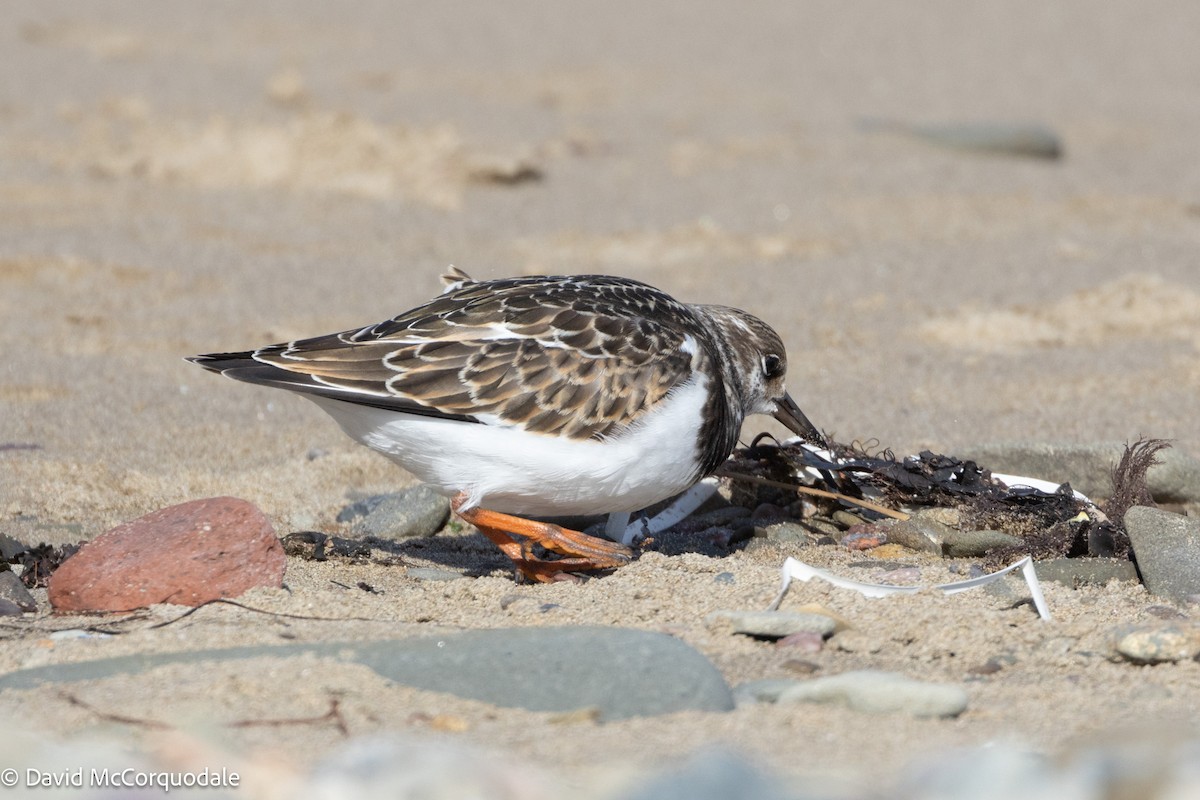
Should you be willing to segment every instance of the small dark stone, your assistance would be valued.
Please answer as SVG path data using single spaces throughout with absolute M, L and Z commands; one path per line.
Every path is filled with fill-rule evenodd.
M 17 613 L 24 612 L 37 612 L 37 603 L 16 574 L 6 568 L 0 575 L 0 598 L 11 603 L 17 607 Z
M 843 510 L 833 511 L 832 518 L 833 522 L 844 529 L 848 529 L 856 525 L 862 525 L 866 521 L 857 515 Z
M 721 572 L 714 576 L 714 582 L 721 584 L 730 585 L 735 583 L 735 575 L 731 572 Z

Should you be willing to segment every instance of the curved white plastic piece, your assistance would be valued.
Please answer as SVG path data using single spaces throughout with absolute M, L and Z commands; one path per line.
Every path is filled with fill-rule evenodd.
M 928 588 L 937 589 L 946 594 L 952 594 L 986 585 L 1000 579 L 1014 570 L 1020 569 L 1030 590 L 1034 605 L 1042 620 L 1051 620 L 1051 616 L 1034 569 L 1032 558 L 1027 556 L 996 572 L 968 580 L 932 586 L 902 586 L 887 584 L 876 584 L 844 578 L 789 557 L 785 560 L 782 570 L 782 585 L 778 594 L 767 609 L 777 611 L 794 578 L 806 582 L 814 578 L 823 580 L 837 587 L 854 590 L 870 598 L 877 598 L 900 594 L 913 594 Z

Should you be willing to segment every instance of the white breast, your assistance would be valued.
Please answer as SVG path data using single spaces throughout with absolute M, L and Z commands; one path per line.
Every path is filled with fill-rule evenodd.
M 692 380 L 676 388 L 652 411 L 621 436 L 606 440 L 573 440 L 494 425 L 458 422 L 411 415 L 309 395 L 340 424 L 348 435 L 394 460 L 421 480 L 450 495 L 465 491 L 472 505 L 532 516 L 604 513 L 639 510 L 687 489 L 696 479 L 698 430 L 707 392 L 703 381 Z

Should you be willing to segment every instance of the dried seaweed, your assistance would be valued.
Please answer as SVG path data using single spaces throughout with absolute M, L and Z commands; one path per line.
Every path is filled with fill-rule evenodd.
M 25 586 L 29 588 L 45 587 L 50 577 L 59 566 L 79 550 L 80 546 L 76 544 L 66 544 L 58 547 L 42 543 L 36 546 L 27 548 L 13 555 L 9 563 L 23 567 L 20 577 Z
M 948 508 L 957 512 L 961 530 L 998 530 L 1023 539 L 1021 547 L 993 549 L 988 560 L 996 563 L 1030 553 L 1036 558 L 1097 556 L 1128 557 L 1129 543 L 1121 524 L 1096 516 L 1094 507 L 1076 497 L 1068 483 L 1051 492 L 1020 486 L 1009 487 L 994 478 L 991 471 L 975 462 L 929 451 L 902 460 L 886 449 L 871 453 L 861 444 L 832 444 L 835 460 L 826 460 L 797 444 L 765 445 L 758 439 L 751 447 L 736 452 L 723 472 L 737 484 L 739 473 L 747 484 L 772 483 L 768 491 L 759 486 L 757 495 L 748 498 L 753 502 L 769 502 L 784 506 L 795 499 L 794 491 L 809 493 L 815 488 L 833 494 L 828 498 L 808 498 L 818 505 L 818 516 L 827 517 L 865 497 L 890 509 Z M 1118 467 L 1126 492 L 1137 498 L 1137 487 L 1144 487 L 1145 471 L 1158 448 L 1135 446 Z M 797 474 L 821 476 L 799 482 Z M 858 508 L 857 513 L 872 517 Z
M 1147 484 L 1146 477 L 1150 468 L 1158 463 L 1157 454 L 1161 451 L 1171 447 L 1170 441 L 1160 439 L 1139 439 L 1131 444 L 1126 443 L 1122 456 L 1112 471 L 1113 493 L 1111 497 L 1104 505 L 1104 511 L 1114 524 L 1123 526 L 1124 516 L 1131 507 L 1139 505 L 1156 506 Z

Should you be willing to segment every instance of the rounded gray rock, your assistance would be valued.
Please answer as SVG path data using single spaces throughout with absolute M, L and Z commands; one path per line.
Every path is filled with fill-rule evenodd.
M 751 611 L 721 610 L 708 614 L 705 620 L 708 625 L 730 624 L 734 633 L 770 638 L 781 638 L 800 632 L 809 632 L 829 637 L 834 631 L 837 624 L 835 620 L 822 614 L 781 612 L 782 611 Z
M 672 636 L 632 629 L 582 626 L 489 629 L 391 640 L 254 645 L 203 650 L 140 654 L 27 668 L 0 675 L 0 689 L 29 688 L 46 683 L 63 683 L 139 673 L 168 664 L 183 664 L 202 670 L 205 662 L 260 658 L 284 659 L 307 655 L 360 663 L 389 680 L 419 689 L 444 692 L 501 706 L 526 708 L 535 711 L 566 712 L 595 707 L 603 721 L 686 711 L 724 712 L 734 709 L 733 693 L 716 667 L 700 652 Z
M 945 555 L 954 558 L 968 558 L 982 556 L 994 549 L 1005 547 L 1020 547 L 1023 543 L 1023 539 L 995 530 L 982 530 L 964 531 L 949 529 L 943 541 L 943 550 Z
M 499 705 L 541 711 L 563 712 L 595 706 L 604 721 L 687 710 L 728 711 L 735 708 L 732 693 L 718 670 L 706 657 L 684 642 L 664 634 L 621 628 L 571 626 L 474 630 L 446 636 L 354 644 L 354 659 L 389 679 L 416 688 L 450 693 Z
M 18 608 L 18 612 L 33 612 L 37 610 L 37 605 L 36 601 L 26 588 L 18 576 L 10 570 L 0 571 L 0 598 L 9 601 Z
M 962 713 L 968 706 L 968 696 L 964 689 L 957 685 L 917 681 L 897 673 L 863 670 L 798 682 L 795 686 L 784 690 L 777 699 L 780 705 L 795 703 L 832 703 L 841 704 L 857 711 L 869 713 L 903 713 L 918 717 L 953 717 Z
M 399 492 L 373 496 L 347 506 L 336 516 L 339 522 L 353 522 L 355 534 L 395 540 L 409 538 L 431 536 L 440 530 L 449 518 L 450 504 L 448 499 L 427 485 L 422 484 L 413 486 Z
M 1082 585 L 1104 585 L 1114 580 L 1125 581 L 1139 581 L 1138 574 L 1133 562 L 1125 559 L 1089 557 L 1091 558 L 1058 558 L 1035 562 L 1035 571 L 1039 580 L 1047 582 L 1056 582 L 1073 588 Z
M 1136 505 L 1126 513 L 1124 521 L 1138 566 L 1147 589 L 1152 594 L 1181 601 L 1200 592 L 1200 519 L 1175 514 L 1159 509 Z
M 1200 628 L 1196 624 L 1180 623 L 1121 626 L 1115 630 L 1113 636 L 1113 647 L 1117 654 L 1129 661 L 1140 664 L 1150 664 L 1174 662 L 1192 659 L 1200 655 Z

